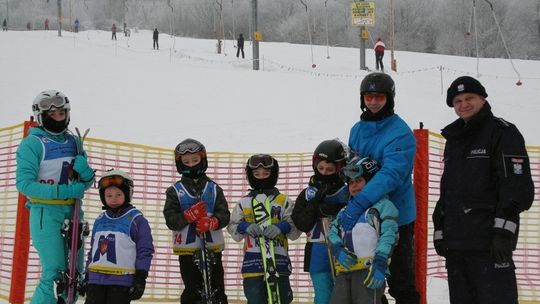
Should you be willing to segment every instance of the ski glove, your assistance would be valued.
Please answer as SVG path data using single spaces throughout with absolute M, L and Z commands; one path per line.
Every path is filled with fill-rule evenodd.
M 133 282 L 129 290 L 129 296 L 131 300 L 136 300 L 140 299 L 143 295 L 145 290 L 146 281 L 147 275 L 148 277 L 148 272 L 144 270 L 136 270 Z
M 371 289 L 378 289 L 382 287 L 385 281 L 385 277 L 387 266 L 387 257 L 381 254 L 376 254 L 371 266 L 370 266 L 368 275 L 364 281 L 365 286 Z
M 282 233 L 280 229 L 277 225 L 271 225 L 267 227 L 266 227 L 263 232 L 264 236 L 270 239 L 274 239 L 280 235 Z
M 79 177 L 79 179 L 83 182 L 88 182 L 93 180 L 95 175 L 95 174 L 93 170 L 89 165 L 86 157 L 82 155 L 77 155 L 74 160 L 73 169 L 74 171 L 78 173 Z
M 352 198 L 347 206 L 343 208 L 343 212 L 341 218 L 341 225 L 345 231 L 350 231 L 355 225 L 362 214 L 371 206 L 371 202 L 364 196 L 360 193 L 352 197 Z
M 513 238 L 497 233 L 495 233 L 492 240 L 491 247 L 491 254 L 495 262 L 495 263 L 499 263 L 510 262 L 512 258 L 513 244 Z
M 262 235 L 263 235 L 263 231 L 260 226 L 259 226 L 256 224 L 250 224 L 247 229 L 246 232 L 250 235 L 254 237 L 258 237 Z
M 213 231 L 218 229 L 219 227 L 219 221 L 215 216 L 207 217 L 206 216 L 201 218 L 196 222 L 196 231 L 199 235 L 208 231 Z
M 83 183 L 79 182 L 75 182 L 71 184 L 66 184 L 56 185 L 57 187 L 57 199 L 81 199 L 84 197 L 84 193 L 86 189 L 86 185 Z
M 187 210 L 183 211 L 183 214 L 184 218 L 189 222 L 187 223 L 192 223 L 202 218 L 207 216 L 206 204 L 202 201 L 199 201 Z
M 343 246 L 333 246 L 332 249 L 333 253 L 340 265 L 342 265 L 346 270 L 350 271 L 352 266 L 356 264 L 357 262 L 357 256 L 352 252 L 347 249 Z
M 445 257 L 446 255 L 446 244 L 443 237 L 443 233 L 442 230 L 435 230 L 434 232 L 433 241 L 436 252 L 439 256 Z

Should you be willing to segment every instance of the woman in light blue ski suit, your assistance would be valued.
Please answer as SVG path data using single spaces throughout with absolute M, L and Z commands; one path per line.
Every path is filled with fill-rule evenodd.
M 33 102 L 33 111 L 39 126 L 31 129 L 28 137 L 23 139 L 17 151 L 16 158 L 17 165 L 16 174 L 16 188 L 29 199 L 26 205 L 30 210 L 30 231 L 32 242 L 40 257 L 42 271 L 41 278 L 30 303 L 49 304 L 63 303 L 62 299 L 57 300 L 53 288 L 55 279 L 62 279 L 68 268 L 68 258 L 69 251 L 67 242 L 61 234 L 62 225 L 66 219 L 72 219 L 73 207 L 76 199 L 82 199 L 85 191 L 92 185 L 94 178 L 94 172 L 89 166 L 79 138 L 71 134 L 67 129 L 70 118 L 70 103 L 67 97 L 58 91 L 53 90 L 41 92 Z M 80 249 L 78 265 L 81 271 L 84 252 Z

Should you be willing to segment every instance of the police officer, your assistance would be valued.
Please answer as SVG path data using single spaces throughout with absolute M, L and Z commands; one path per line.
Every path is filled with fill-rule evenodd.
M 442 135 L 447 139 L 444 154 L 444 170 L 441 181 L 441 193 L 433 215 L 434 227 L 434 242 L 437 253 L 446 258 L 450 298 L 451 303 L 502 303 L 507 304 L 518 303 L 517 285 L 512 253 L 516 246 L 519 230 L 519 215 L 531 206 L 534 196 L 534 186 L 532 181 L 528 157 L 523 137 L 516 126 L 492 114 L 485 89 L 479 81 L 471 77 L 464 76 L 456 79 L 449 87 L 447 93 L 447 106 L 453 107 L 459 118 L 442 130 Z

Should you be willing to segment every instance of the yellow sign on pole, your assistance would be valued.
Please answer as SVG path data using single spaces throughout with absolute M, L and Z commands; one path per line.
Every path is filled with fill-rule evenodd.
M 367 40 L 369 37 L 369 31 L 365 29 L 361 31 L 361 38 L 365 40 Z
M 352 26 L 375 26 L 375 2 L 352 2 L 351 6 Z
M 254 32 L 254 40 L 257 41 L 262 41 L 262 33 L 260 32 Z

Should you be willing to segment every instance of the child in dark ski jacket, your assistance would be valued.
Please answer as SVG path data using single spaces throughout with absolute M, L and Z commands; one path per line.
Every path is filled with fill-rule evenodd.
M 95 220 L 92 231 L 91 247 L 88 253 L 87 268 L 85 278 L 87 298 L 85 304 L 108 304 L 129 303 L 133 300 L 138 300 L 143 296 L 149 269 L 154 252 L 153 240 L 150 227 L 148 222 L 141 212 L 132 205 L 133 189 L 133 179 L 126 173 L 120 170 L 110 170 L 103 175 L 98 183 L 100 198 L 105 211 Z
M 167 227 L 173 231 L 173 248 L 174 254 L 179 255 L 180 271 L 185 288 L 179 301 L 183 304 L 200 303 L 203 296 L 207 297 L 205 287 L 213 293 L 213 303 L 226 304 L 227 300 L 224 284 L 224 273 L 222 261 L 222 252 L 224 248 L 224 238 L 222 230 L 229 222 L 230 213 L 222 188 L 204 174 L 208 166 L 205 146 L 198 141 L 188 138 L 178 144 L 175 150 L 175 159 L 177 170 L 183 177 L 166 190 L 166 200 L 163 212 Z M 206 255 L 210 261 L 210 286 L 203 286 L 203 279 L 202 272 L 209 269 L 200 269 L 202 254 Z M 204 241 L 207 251 L 201 250 Z
M 287 239 L 294 240 L 298 238 L 301 232 L 296 229 L 291 218 L 293 204 L 287 195 L 283 194 L 275 187 L 278 178 L 279 168 L 278 161 L 268 154 L 259 154 L 249 157 L 246 167 L 246 175 L 252 190 L 238 202 L 233 211 L 230 224 L 227 228 L 233 239 L 238 242 L 244 240 L 244 257 L 241 272 L 242 271 L 244 292 L 249 304 L 269 303 L 268 298 L 272 293 L 264 281 L 270 270 L 265 273 L 265 268 L 270 269 L 273 265 L 267 259 L 263 259 L 263 254 L 272 256 L 265 250 L 260 250 L 266 246 L 260 242 L 268 242 L 273 245 L 275 266 L 280 303 L 284 304 L 289 303 L 293 300 L 293 296 L 289 278 L 292 270 L 291 264 L 288 254 L 288 243 Z
M 385 197 L 369 208 L 358 220 L 351 231 L 345 232 L 341 224 L 343 217 L 347 216 L 345 207 L 339 212 L 337 217 L 332 223 L 328 238 L 331 244 L 332 251 L 337 261 L 336 266 L 337 274 L 330 304 L 361 304 L 368 303 L 381 304 L 384 291 L 389 260 L 398 237 L 398 211 L 394 204 Z M 379 170 L 379 166 L 377 162 L 369 158 L 354 157 L 341 172 L 348 182 L 351 197 L 360 192 Z
M 304 271 L 309 272 L 314 288 L 314 304 L 324 304 L 329 303 L 334 284 L 333 279 L 333 265 L 330 252 L 327 245 L 327 233 L 329 224 L 337 214 L 341 208 L 345 206 L 349 198 L 348 188 L 339 176 L 340 169 L 345 166 L 345 151 L 341 142 L 337 140 L 325 140 L 318 145 L 314 152 L 312 166 L 315 174 L 310 178 L 308 187 L 301 192 L 297 198 L 292 215 L 296 227 L 306 233 L 307 239 L 304 256 Z

